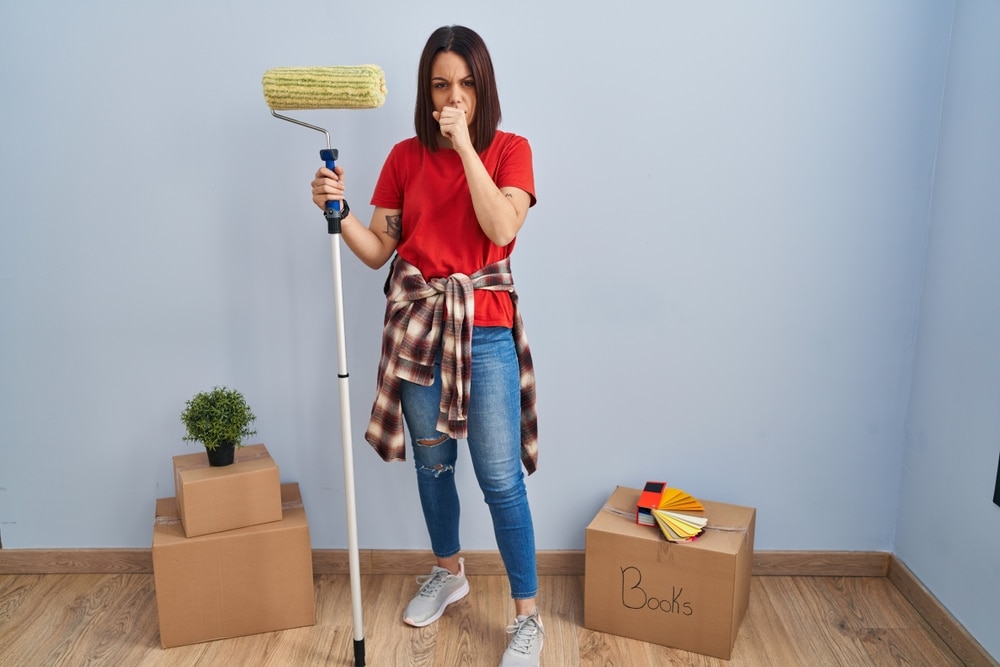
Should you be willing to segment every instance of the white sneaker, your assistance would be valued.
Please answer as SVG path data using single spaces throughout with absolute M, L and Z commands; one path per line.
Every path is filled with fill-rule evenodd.
M 507 632 L 513 635 L 508 647 L 503 656 L 500 667 L 538 667 L 543 643 L 544 630 L 536 608 L 529 616 L 518 615 L 514 624 L 507 627 Z
M 417 582 L 422 584 L 419 592 L 411 601 L 405 610 L 403 618 L 406 623 L 415 627 L 423 627 L 437 620 L 443 613 L 448 605 L 465 597 L 469 592 L 469 586 L 464 569 L 464 558 L 459 559 L 460 569 L 459 574 L 455 575 L 445 568 L 434 566 L 430 575 L 425 575 L 417 578 Z

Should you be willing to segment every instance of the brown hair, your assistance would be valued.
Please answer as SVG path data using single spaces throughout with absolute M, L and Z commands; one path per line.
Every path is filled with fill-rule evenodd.
M 482 152 L 491 144 L 501 119 L 500 103 L 492 61 L 484 41 L 476 32 L 463 26 L 445 26 L 434 31 L 428 39 L 421 56 L 418 68 L 417 97 L 414 118 L 416 134 L 423 145 L 432 151 L 436 151 L 440 128 L 432 113 L 434 109 L 431 92 L 432 63 L 439 52 L 451 52 L 463 57 L 468 65 L 475 83 L 476 97 L 476 110 L 469 130 L 476 152 Z

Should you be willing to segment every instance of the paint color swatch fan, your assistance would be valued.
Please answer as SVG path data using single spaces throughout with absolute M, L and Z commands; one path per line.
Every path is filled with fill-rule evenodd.
M 701 502 L 686 492 L 675 488 L 665 488 L 656 507 L 652 508 L 652 514 L 664 537 L 670 542 L 687 542 L 692 540 L 703 533 L 708 521 L 704 513 L 704 507 Z

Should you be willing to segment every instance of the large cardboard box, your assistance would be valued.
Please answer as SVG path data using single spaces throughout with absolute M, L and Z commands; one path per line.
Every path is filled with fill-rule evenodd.
M 263 443 L 237 449 L 235 462 L 228 466 L 210 466 L 205 451 L 173 457 L 175 492 L 182 525 L 187 538 L 282 520 L 280 480 L 279 469 Z
M 739 627 L 748 606 L 756 512 L 754 508 L 702 500 L 711 528 L 691 543 L 672 543 L 667 541 L 657 527 L 638 525 L 634 517 L 641 490 L 619 486 L 586 530 L 584 624 L 587 628 L 726 659 L 730 658 Z
M 293 483 L 280 486 L 283 514 L 281 521 L 191 538 L 184 536 L 175 498 L 157 499 L 152 545 L 152 555 L 161 644 L 165 648 L 225 638 L 311 625 L 315 624 L 315 608 L 311 545 L 308 524 L 298 485 Z

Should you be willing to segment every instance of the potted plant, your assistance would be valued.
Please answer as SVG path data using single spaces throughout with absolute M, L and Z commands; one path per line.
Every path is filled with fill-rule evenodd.
M 180 418 L 186 427 L 185 441 L 200 442 L 204 445 L 211 465 L 222 466 L 233 464 L 235 449 L 242 446 L 242 440 L 257 433 L 249 427 L 256 418 L 242 394 L 236 390 L 218 386 L 207 392 L 200 392 L 188 400 Z

